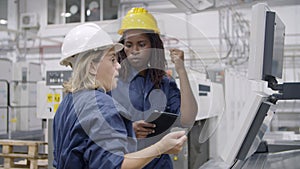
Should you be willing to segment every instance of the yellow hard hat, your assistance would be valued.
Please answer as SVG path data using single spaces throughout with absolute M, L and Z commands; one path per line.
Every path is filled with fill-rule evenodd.
M 152 14 L 148 13 L 149 12 L 145 9 L 141 7 L 135 7 L 128 11 L 128 12 L 122 21 L 121 27 L 118 31 L 118 32 L 121 36 L 124 32 L 124 31 L 132 29 L 141 29 L 152 30 L 156 33 L 158 33 L 160 32 L 158 27 L 156 19 L 154 18 Z

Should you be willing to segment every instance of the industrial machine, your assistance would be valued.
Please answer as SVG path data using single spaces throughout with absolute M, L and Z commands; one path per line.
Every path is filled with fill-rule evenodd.
M 10 98 L 10 106 L 12 109 L 11 113 L 12 117 L 12 126 L 11 131 L 19 131 L 42 130 L 42 121 L 36 117 L 36 82 L 42 80 L 41 67 L 39 63 L 32 63 L 23 61 L 21 62 L 17 62 L 13 64 L 13 78 L 10 84 L 10 89 L 11 93 Z
M 277 14 L 269 9 L 266 4 L 255 4 L 252 9 L 251 42 L 250 49 L 249 72 L 249 83 L 254 83 L 252 93 L 249 93 L 246 103 L 241 111 L 242 114 L 238 120 L 238 122 L 231 134 L 225 137 L 229 138 L 218 160 L 213 160 L 209 161 L 200 168 L 233 168 L 237 169 L 244 168 L 287 168 L 279 166 L 288 166 L 288 168 L 299 168 L 298 162 L 300 158 L 299 154 L 300 150 L 300 142 L 287 142 L 278 144 L 278 142 L 268 142 L 263 140 L 264 135 L 268 129 L 269 124 L 276 110 L 275 107 L 277 100 L 300 99 L 300 83 L 288 83 L 278 84 L 276 78 L 282 78 L 283 58 L 283 53 L 285 33 L 285 26 Z M 264 89 L 266 84 L 269 90 Z M 276 164 L 271 164 L 276 160 Z
M 63 97 L 63 90 L 62 84 L 69 79 L 71 75 L 71 71 L 67 70 L 62 70 L 64 71 L 47 71 L 46 74 L 46 81 L 39 81 L 37 84 L 37 117 L 43 119 L 53 119 L 53 118 L 58 107 Z
M 36 82 L 42 80 L 41 70 L 41 66 L 37 63 L 33 63 L 22 61 L 14 62 L 8 59 L 1 59 L 0 62 L 1 69 L 0 78 L 0 89 L 1 93 L 0 106 L 0 132 L 1 138 L 15 138 L 24 139 L 31 136 L 35 137 L 33 133 L 38 134 L 42 129 L 42 121 L 36 117 Z
M 207 79 L 206 74 L 190 69 L 187 69 L 191 88 L 198 104 L 198 112 L 195 121 L 194 126 L 190 130 L 188 134 L 188 140 L 183 147 L 183 150 L 178 154 L 174 155 L 170 155 L 173 160 L 174 169 L 192 169 L 197 168 L 204 163 L 210 158 L 210 142 L 209 138 L 212 136 L 215 131 L 217 126 L 213 126 L 211 121 L 217 118 L 215 117 L 221 116 L 224 111 L 225 104 L 224 99 L 224 91 L 222 83 L 213 82 L 209 79 Z M 180 86 L 179 79 L 176 79 L 179 88 Z
M 53 168 L 52 163 L 53 159 L 53 155 L 52 128 L 52 124 L 55 113 L 57 109 L 63 98 L 63 89 L 62 84 L 70 78 L 71 76 L 72 71 L 70 70 L 60 70 L 56 71 L 47 71 L 46 74 L 46 80 L 44 81 L 39 81 L 37 84 L 37 117 L 46 121 L 45 128 L 45 141 L 48 142 L 48 147 L 46 151 L 48 152 L 48 167 L 49 169 Z

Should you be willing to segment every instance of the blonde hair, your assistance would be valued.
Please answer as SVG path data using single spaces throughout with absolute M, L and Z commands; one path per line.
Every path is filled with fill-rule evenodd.
M 90 51 L 83 53 L 78 54 L 75 56 L 76 60 L 73 66 L 73 72 L 71 77 L 68 81 L 63 84 L 64 90 L 65 92 L 69 92 L 73 93 L 77 91 L 85 89 L 89 89 L 93 90 L 95 89 L 102 88 L 105 92 L 105 89 L 101 83 L 101 82 L 96 79 L 96 74 L 94 74 L 90 72 L 92 63 L 99 63 L 102 57 L 106 50 L 96 51 L 90 50 Z

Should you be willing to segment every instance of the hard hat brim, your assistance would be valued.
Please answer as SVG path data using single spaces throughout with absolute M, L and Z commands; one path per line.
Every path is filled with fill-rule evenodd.
M 123 44 L 119 43 L 114 43 L 109 45 L 98 47 L 100 48 L 90 49 L 93 50 L 103 50 L 107 49 L 114 48 L 115 52 L 119 52 L 120 51 L 124 48 Z M 60 63 L 60 65 L 67 66 L 71 65 L 74 62 L 76 54 L 71 56 L 70 56 L 61 60 Z
M 115 50 L 115 52 L 117 52 L 121 51 L 124 47 L 124 45 L 120 43 L 114 43 L 113 46 Z

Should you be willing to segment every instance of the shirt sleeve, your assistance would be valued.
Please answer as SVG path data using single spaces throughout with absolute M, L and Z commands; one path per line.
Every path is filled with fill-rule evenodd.
M 84 157 L 88 162 L 90 168 L 120 168 L 121 165 L 124 158 L 124 154 L 129 152 L 128 148 L 130 143 L 128 136 L 128 132 L 124 121 L 122 117 L 119 113 L 114 104 L 112 100 L 109 96 L 101 95 L 101 97 L 96 96 L 91 99 L 84 104 L 80 104 L 76 105 L 77 98 L 75 101 L 75 105 L 79 108 L 75 108 L 79 112 L 78 116 L 78 120 L 81 126 L 90 139 L 86 151 L 85 149 Z M 82 101 L 83 98 L 79 99 Z
M 179 115 L 180 113 L 180 99 L 181 99 L 180 95 L 180 91 L 174 79 L 170 77 L 169 78 L 165 78 L 165 84 L 164 88 L 167 98 L 167 106 L 165 111 L 167 112 L 174 113 Z
M 86 150 L 84 154 L 84 158 L 88 161 L 88 168 L 91 169 L 113 169 L 117 169 L 121 168 L 123 160 L 124 160 L 124 156 L 121 156 L 107 151 L 100 147 L 96 144 L 91 141 L 88 145 Z

